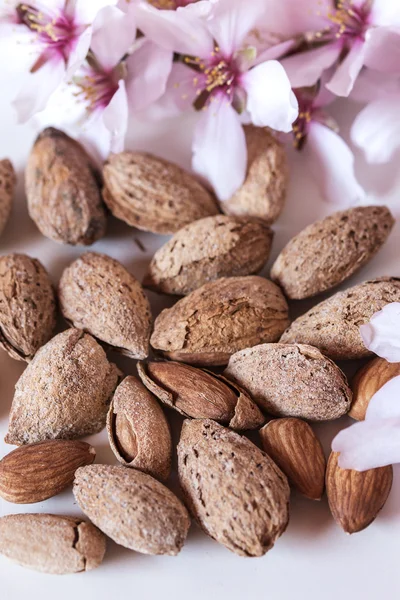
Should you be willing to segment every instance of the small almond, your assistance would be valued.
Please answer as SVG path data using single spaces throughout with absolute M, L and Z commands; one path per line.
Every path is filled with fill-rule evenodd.
M 314 500 L 320 500 L 324 492 L 326 461 L 321 444 L 309 424 L 297 418 L 283 418 L 270 421 L 260 431 L 261 440 L 263 449 L 275 462 L 288 478 L 290 483 L 303 495 Z
M 168 423 L 162 409 L 152 394 L 133 375 L 125 378 L 115 391 L 108 415 L 107 422 L 107 429 L 110 445 L 116 457 L 123 465 L 136 468 L 153 476 L 158 479 L 166 480 L 170 473 L 172 449 L 171 435 Z
M 16 183 L 16 175 L 12 164 L 9 159 L 0 160 L 0 235 L 1 235 L 9 219 L 13 202 L 14 191 Z
M 330 509 L 335 520 L 346 533 L 356 533 L 366 528 L 373 522 L 385 503 L 392 487 L 393 471 L 392 466 L 377 468 L 361 472 L 353 470 L 341 469 L 338 465 L 338 453 L 332 452 L 328 461 L 326 476 L 326 487 Z
M 7 501 L 19 504 L 29 504 L 43 501 L 58 494 L 73 481 L 75 472 L 79 467 L 90 464 L 94 461 L 96 454 L 94 448 L 85 442 L 68 440 L 50 440 L 20 447 L 5 456 L 0 462 L 0 496 Z
M 378 357 L 371 360 L 358 371 L 355 376 L 352 383 L 353 397 L 353 401 L 349 413 L 352 418 L 360 421 L 365 419 L 366 412 L 370 401 L 374 394 L 386 384 L 390 380 L 395 377 L 400 376 L 400 363 L 390 363 L 384 359 Z
M 172 308 L 163 310 L 156 320 L 153 333 L 150 341 L 153 348 L 160 351 L 168 358 L 196 365 L 226 365 L 231 355 L 239 350 L 265 342 L 277 341 L 289 322 L 287 303 L 280 289 L 270 281 L 258 276 L 223 278 L 204 285 L 176 303 Z

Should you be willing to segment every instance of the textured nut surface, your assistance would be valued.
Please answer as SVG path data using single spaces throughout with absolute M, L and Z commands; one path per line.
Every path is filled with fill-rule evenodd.
M 345 376 L 337 366 L 313 347 L 299 344 L 263 344 L 252 348 L 246 349 L 233 355 L 224 374 L 247 390 L 262 409 L 271 415 L 298 417 L 314 421 L 321 421 L 337 419 L 349 410 L 352 395 Z
M 111 447 L 118 460 L 124 465 L 136 468 L 162 480 L 167 479 L 170 473 L 172 448 L 171 436 L 168 423 L 162 409 L 152 394 L 134 376 L 129 376 L 117 387 L 110 408 L 107 419 L 107 431 Z
M 9 159 L 0 160 L 0 236 L 3 231 L 9 219 L 13 202 L 14 191 L 16 183 L 16 175 L 12 164 Z
M 356 533 L 368 527 L 375 519 L 379 511 L 383 508 L 391 489 L 393 477 L 393 471 L 392 466 L 377 468 L 361 472 L 353 470 L 341 469 L 338 465 L 338 453 L 332 452 L 329 458 L 326 473 L 326 488 L 330 509 L 335 520 L 346 533 Z
M 144 285 L 162 293 L 181 295 L 186 295 L 206 283 L 227 276 L 239 276 L 257 273 L 264 265 L 268 259 L 272 243 L 273 234 L 270 228 L 261 222 L 243 218 L 218 215 L 199 220 L 186 226 L 178 232 L 163 246 L 155 253 L 144 281 Z
M 12 254 L 0 257 L 0 345 L 11 356 L 16 359 L 30 361 L 38 349 L 50 339 L 56 324 L 56 306 L 54 293 L 48 273 L 39 261 L 22 254 Z
M 176 362 L 170 361 L 166 362 L 157 362 L 139 363 L 137 367 L 139 375 L 146 387 L 151 391 L 164 403 L 177 411 L 184 416 L 194 418 L 209 418 L 227 424 L 234 429 L 254 429 L 259 427 L 264 423 L 265 419 L 258 407 L 244 390 L 219 375 Z
M 352 382 L 353 401 L 348 415 L 357 420 L 364 420 L 367 409 L 372 396 L 390 380 L 395 377 L 400 376 L 400 363 L 388 363 L 385 359 L 377 357 L 366 364 L 357 372 Z
M 174 233 L 187 224 L 204 217 L 218 213 L 218 208 L 211 194 L 191 175 L 176 165 L 165 160 L 146 153 L 132 152 L 123 152 L 119 154 L 112 154 L 105 165 L 103 173 L 105 186 L 103 192 L 105 202 L 114 216 L 139 229 L 162 234 Z
M 291 240 L 281 252 L 271 270 L 271 279 L 277 282 L 283 289 L 286 296 L 292 299 L 301 299 L 313 296 L 336 286 L 348 278 L 369 261 L 380 249 L 387 239 L 394 225 L 394 219 L 388 208 L 381 206 L 362 206 L 338 212 L 310 225 Z
M 26 190 L 29 214 L 43 235 L 55 241 L 73 245 L 81 244 L 89 245 L 103 236 L 106 228 L 106 214 L 99 187 L 98 176 L 88 155 L 81 145 L 61 131 L 53 128 L 47 128 L 38 137 L 29 156 L 26 171 Z
M 50 440 L 20 447 L 5 456 L 0 462 L 0 496 L 10 502 L 21 504 L 40 502 L 58 494 L 73 481 L 75 472 L 79 467 L 90 464 L 94 461 L 96 453 L 94 448 L 85 442 L 68 440 Z
M 294 343 L 309 344 L 318 348 L 325 354 L 335 360 L 357 359 L 366 357 L 372 354 L 364 345 L 359 330 L 360 325 L 367 323 L 375 312 L 379 311 L 387 304 L 400 301 L 400 278 L 388 277 L 383 277 L 378 279 L 367 281 L 359 285 L 338 293 L 317 305 L 294 321 L 282 336 L 280 341 L 284 343 Z
M 106 255 L 89 252 L 76 259 L 63 273 L 59 285 L 59 298 L 61 310 L 66 320 L 75 327 L 86 331 L 95 337 L 133 358 L 142 359 L 147 357 L 152 320 L 150 306 L 139 282 L 117 261 Z
M 260 435 L 263 449 L 275 462 L 288 478 L 289 482 L 305 496 L 314 500 L 320 500 L 324 492 L 326 461 L 321 444 L 309 424 L 297 418 L 283 418 L 272 420 L 260 430 Z
M 189 508 L 199 524 L 208 535 L 234 552 L 242 556 L 262 556 L 273 546 L 276 540 L 286 529 L 289 517 L 288 506 L 290 492 L 286 477 L 268 456 L 248 440 L 210 420 L 186 420 L 183 425 L 180 441 L 178 447 L 178 466 L 180 482 Z
M 239 350 L 264 342 L 277 341 L 289 322 L 287 303 L 280 289 L 269 280 L 256 276 L 241 277 L 223 278 L 204 285 L 176 303 L 172 308 L 163 310 L 156 320 L 153 333 L 150 341 L 153 348 L 162 351 L 164 355 L 174 360 L 201 365 L 225 365 L 231 355 Z
M 184 544 L 190 524 L 190 519 L 186 509 L 179 499 L 167 488 L 149 475 L 133 469 L 128 469 L 122 466 L 93 465 L 78 469 L 74 485 L 74 495 L 83 512 L 108 536 L 118 544 L 145 554 L 170 555 L 177 555 Z
M 20 565 L 41 572 L 53 574 L 69 574 L 92 570 L 100 565 L 103 559 L 106 548 L 105 536 L 93 525 L 81 519 L 65 516 L 46 514 L 12 514 L 0 518 L 0 553 Z
M 119 372 L 115 365 L 108 362 L 105 352 L 91 336 L 75 329 L 70 329 L 57 335 L 39 350 L 16 384 L 15 393 L 11 409 L 8 431 L 5 438 L 6 443 L 20 445 L 54 438 L 72 439 L 96 433 L 105 427 L 110 398 L 117 385 Z
M 284 147 L 269 131 L 265 129 L 247 125 L 244 129 L 246 137 L 248 156 L 248 166 L 246 179 L 243 185 L 232 198 L 221 203 L 221 208 L 224 213 L 231 215 L 257 217 L 270 224 L 276 221 L 282 211 L 285 202 L 288 184 L 288 169 L 286 152 Z

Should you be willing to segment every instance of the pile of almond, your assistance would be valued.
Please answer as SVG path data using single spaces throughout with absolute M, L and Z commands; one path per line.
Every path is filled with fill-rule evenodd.
M 128 152 L 112 155 L 100 174 L 82 147 L 62 132 L 50 128 L 41 133 L 32 150 L 26 170 L 26 190 L 29 212 L 42 234 L 59 243 L 90 245 L 105 234 L 109 211 L 130 225 L 149 232 L 174 235 L 154 254 L 142 285 L 163 295 L 182 296 L 153 319 L 150 303 L 140 282 L 114 258 L 88 251 L 65 268 L 56 290 L 40 261 L 19 253 L 0 257 L 0 346 L 14 358 L 28 363 L 16 385 L 5 442 L 19 446 L 0 460 L 0 497 L 15 504 L 31 504 L 44 501 L 71 486 L 84 518 L 44 514 L 11 514 L 0 518 L 0 553 L 29 568 L 50 573 L 75 573 L 95 568 L 102 562 L 108 537 L 124 547 L 146 554 L 177 555 L 184 545 L 192 518 L 212 538 L 240 556 L 263 556 L 288 527 L 291 487 L 312 500 L 320 500 L 326 492 L 333 517 L 348 534 L 360 531 L 373 521 L 389 496 L 392 480 L 392 467 L 360 472 L 340 469 L 336 453 L 327 458 L 311 423 L 338 419 L 346 414 L 362 420 L 372 395 L 387 381 L 400 373 L 400 366 L 375 358 L 363 366 L 350 387 L 343 371 L 334 361 L 369 357 L 358 328 L 389 302 L 400 302 L 400 279 L 386 276 L 335 293 L 292 322 L 287 301 L 309 298 L 328 291 L 348 279 L 380 250 L 395 223 L 388 208 L 372 206 L 344 210 L 306 228 L 288 243 L 271 268 L 270 279 L 258 275 L 269 259 L 274 234 L 270 227 L 282 211 L 287 185 L 287 164 L 282 146 L 266 131 L 246 127 L 250 166 L 244 186 L 229 202 L 219 205 L 210 192 L 187 172 L 169 162 L 144 153 Z M 15 175 L 10 161 L 0 161 L 0 229 L 6 225 L 12 203 Z M 81 438 L 105 429 L 118 465 L 94 464 L 96 450 Z M 136 360 L 137 375 L 126 375 L 107 357 L 110 349 Z M 169 426 L 172 410 L 182 416 L 178 444 Z M 176 495 L 169 488 L 172 471 L 177 472 L 180 485 Z M 68 326 L 56 333 L 58 311 Z M 256 443 L 245 436 L 249 430 L 259 430 Z

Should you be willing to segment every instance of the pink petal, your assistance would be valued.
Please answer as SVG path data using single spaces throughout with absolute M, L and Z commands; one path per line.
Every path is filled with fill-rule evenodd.
M 293 88 L 299 88 L 314 85 L 320 78 L 324 70 L 332 66 L 338 60 L 341 50 L 341 45 L 338 43 L 332 43 L 317 49 L 310 50 L 305 52 L 299 53 L 284 59 L 281 62 L 287 73 Z
M 285 41 L 272 45 L 266 49 L 258 53 L 257 57 L 254 64 L 256 65 L 271 60 L 276 60 L 288 52 L 293 46 L 295 42 L 293 39 L 290 39 Z
M 358 42 L 354 44 L 346 57 L 338 67 L 330 82 L 326 85 L 327 89 L 338 96 L 348 96 L 352 90 L 355 82 L 363 66 L 366 50 L 366 44 L 363 42 Z
M 270 32 L 282 35 L 286 37 L 290 37 L 309 32 L 317 32 L 323 30 L 327 24 L 327 17 L 328 13 L 332 12 L 332 0 L 265 0 L 265 8 L 267 17 L 257 27 L 262 33 L 266 29 Z
M 127 65 L 128 75 L 126 81 L 126 87 L 130 109 L 137 111 L 145 109 L 148 105 L 160 98 L 166 90 L 167 83 L 172 67 L 173 54 L 150 41 L 142 37 L 136 50 L 131 54 L 127 60 Z
M 371 11 L 371 21 L 374 25 L 383 26 L 400 26 L 400 4 L 395 0 L 375 0 L 372 4 Z
M 99 62 L 105 70 L 111 70 L 117 65 L 132 45 L 136 36 L 136 29 L 132 19 L 116 7 L 109 6 L 100 11 L 95 20 L 93 27 L 93 35 L 91 44 L 91 48 Z
M 104 7 L 111 6 L 115 6 L 118 2 L 118 0 L 67 0 L 67 6 L 71 5 L 70 6 L 70 10 L 74 9 L 73 10 L 76 22 L 80 24 L 85 24 L 87 25 L 92 24 L 97 15 Z
M 387 73 L 400 74 L 400 28 L 396 29 L 387 27 L 378 27 L 380 28 L 370 29 L 367 33 L 366 52 L 364 62 L 366 66 L 379 71 Z
M 103 111 L 103 120 L 104 124 L 111 134 L 110 145 L 110 151 L 116 153 L 121 152 L 124 148 L 124 142 L 127 130 L 129 113 L 127 95 L 124 82 L 120 81 L 118 90 L 114 95 L 110 103 Z
M 332 450 L 336 452 L 340 452 L 339 463 L 340 467 L 346 469 L 353 469 L 361 471 L 384 466 L 400 462 L 400 419 L 384 419 L 380 420 L 363 421 L 355 424 L 348 428 L 341 431 L 334 439 L 332 443 Z
M 400 303 L 394 302 L 386 305 L 381 311 L 374 314 L 368 323 L 360 326 L 360 331 L 365 347 L 379 356 L 390 362 L 400 362 Z
M 400 375 L 391 379 L 378 390 L 371 399 L 366 414 L 366 420 L 391 419 L 395 418 L 400 420 Z
M 67 76 L 68 78 L 72 77 L 78 68 L 82 65 L 86 58 L 89 50 L 92 38 L 92 26 L 86 28 L 77 40 L 73 49 L 69 55 L 68 59 L 67 70 Z
M 325 200 L 340 205 L 349 206 L 364 199 L 366 194 L 355 178 L 354 169 L 354 157 L 351 151 L 342 138 L 329 128 L 314 121 L 310 126 L 307 142 L 303 151 L 310 167 L 311 172 Z
M 193 159 L 192 164 L 194 171 L 207 180 L 213 187 L 220 200 L 228 200 L 244 182 L 247 163 L 247 151 L 244 133 L 238 115 L 231 105 L 224 96 L 219 96 L 205 109 L 196 127 L 193 144 Z
M 351 93 L 350 98 L 358 102 L 366 103 L 388 97 L 397 93 L 400 97 L 400 80 L 398 77 L 366 68 L 362 70 L 357 80 Z
M 242 76 L 242 83 L 248 95 L 247 102 L 247 107 L 254 125 L 262 127 L 270 127 L 279 131 L 288 132 L 292 130 L 292 126 L 298 115 L 298 102 L 293 92 L 288 78 L 282 65 L 276 61 L 268 61 L 253 68 Z

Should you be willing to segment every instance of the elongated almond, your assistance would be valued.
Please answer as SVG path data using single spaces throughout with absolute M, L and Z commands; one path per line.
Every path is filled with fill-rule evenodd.
M 75 472 L 79 467 L 90 464 L 94 461 L 96 454 L 94 448 L 85 442 L 66 440 L 52 440 L 23 446 L 6 455 L 0 462 L 0 496 L 7 501 L 19 504 L 28 504 L 43 501 L 58 494 L 73 481 Z
M 385 503 L 391 490 L 393 475 L 392 466 L 377 468 L 361 472 L 353 470 L 341 469 L 338 465 L 338 453 L 332 452 L 328 461 L 326 476 L 326 487 L 330 509 L 335 520 L 346 533 L 356 533 L 366 528 L 373 522 Z
M 9 159 L 0 160 L 0 236 L 3 231 L 9 219 L 12 207 L 14 193 L 14 189 L 16 184 L 16 175 L 12 164 Z
M 364 420 L 367 409 L 372 396 L 390 380 L 395 377 L 400 376 L 400 363 L 388 363 L 385 359 L 377 357 L 371 360 L 358 371 L 355 376 L 352 383 L 353 397 L 353 401 L 348 415 L 357 420 Z

